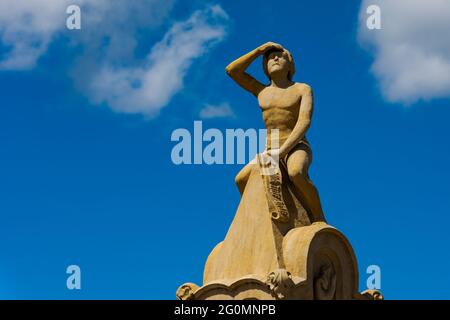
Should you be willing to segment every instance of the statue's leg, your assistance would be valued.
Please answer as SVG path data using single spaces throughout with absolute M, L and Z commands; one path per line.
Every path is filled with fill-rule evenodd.
M 241 195 L 243 194 L 245 187 L 250 176 L 252 170 L 255 165 L 256 164 L 249 163 L 236 175 L 235 180 L 235 182 L 238 188 Z
M 287 160 L 287 168 L 289 177 L 295 186 L 300 195 L 303 200 L 307 210 L 312 216 L 313 222 L 321 221 L 325 221 L 318 192 L 316 188 L 313 184 L 308 175 L 308 170 L 311 159 L 310 154 L 300 144 L 289 153 Z

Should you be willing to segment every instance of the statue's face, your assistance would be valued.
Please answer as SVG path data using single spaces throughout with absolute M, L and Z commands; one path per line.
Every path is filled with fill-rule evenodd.
M 270 76 L 277 73 L 283 73 L 287 75 L 289 72 L 290 65 L 288 64 L 290 63 L 288 59 L 287 53 L 283 51 L 274 51 L 269 54 L 267 60 L 267 70 Z

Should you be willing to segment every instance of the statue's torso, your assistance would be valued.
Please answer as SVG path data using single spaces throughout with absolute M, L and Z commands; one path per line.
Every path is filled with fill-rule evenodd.
M 302 89 L 303 85 L 299 83 L 296 83 L 285 89 L 269 86 L 263 89 L 258 96 L 258 101 L 262 111 L 263 118 L 268 134 L 269 141 L 271 136 L 271 129 L 279 129 L 279 148 L 289 136 L 293 130 L 298 120 L 303 90 Z

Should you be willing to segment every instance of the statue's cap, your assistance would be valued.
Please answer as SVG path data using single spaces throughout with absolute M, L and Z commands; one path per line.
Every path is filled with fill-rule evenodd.
M 292 81 L 293 77 L 295 73 L 295 64 L 293 58 L 291 54 L 288 50 L 284 48 L 281 50 L 279 49 L 273 48 L 264 53 L 263 58 L 263 68 L 264 72 L 270 80 L 270 76 L 268 72 L 267 65 L 269 55 L 273 52 L 282 52 L 286 53 L 288 61 L 290 65 L 290 69 L 288 73 L 288 79 Z

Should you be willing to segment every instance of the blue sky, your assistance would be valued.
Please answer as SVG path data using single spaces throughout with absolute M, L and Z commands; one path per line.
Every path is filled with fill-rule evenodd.
M 310 175 L 319 190 L 327 221 L 348 236 L 358 258 L 361 290 L 365 289 L 368 265 L 381 266 L 381 290 L 387 299 L 448 299 L 450 282 L 449 232 L 450 190 L 449 102 L 450 84 L 445 72 L 450 65 L 450 50 L 446 36 L 450 11 L 448 3 L 432 0 L 425 9 L 419 1 L 379 1 L 382 11 L 382 30 L 365 30 L 365 1 L 286 1 L 282 3 L 254 1 L 148 1 L 77 1 L 22 1 L 0 0 L 0 299 L 174 299 L 177 287 L 184 282 L 201 283 L 204 262 L 214 246 L 224 238 L 240 200 L 233 178 L 243 165 L 173 165 L 170 155 L 175 143 L 170 141 L 172 131 L 181 127 L 192 131 L 194 120 L 203 120 L 203 128 L 264 128 L 255 98 L 238 87 L 223 71 L 230 61 L 267 41 L 276 41 L 290 50 L 296 61 L 297 72 L 294 80 L 311 84 L 315 95 L 314 121 L 308 136 L 315 153 Z M 65 28 L 67 3 L 79 3 L 82 14 L 82 29 L 70 31 Z M 77 263 L 82 270 L 82 290 L 66 289 L 66 266 Z M 249 70 L 264 82 L 259 60 Z

